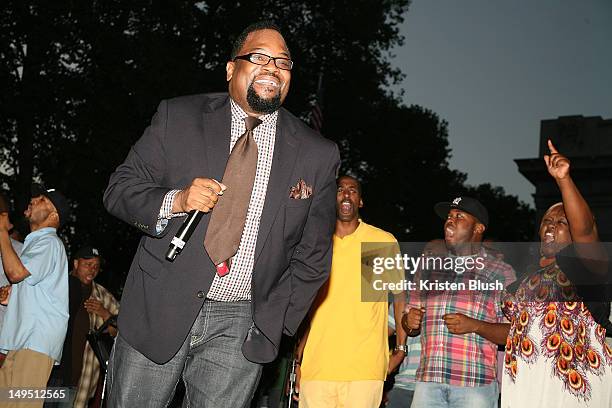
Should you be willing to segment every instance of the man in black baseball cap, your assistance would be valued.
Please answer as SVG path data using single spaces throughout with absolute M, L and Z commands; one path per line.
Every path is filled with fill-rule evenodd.
M 119 310 L 119 304 L 112 294 L 105 288 L 94 280 L 100 271 L 102 258 L 100 250 L 94 246 L 86 245 L 76 251 L 73 257 L 73 267 L 69 277 L 69 306 L 70 316 L 62 353 L 64 357 L 60 365 L 54 367 L 49 384 L 55 387 L 65 387 L 74 407 L 86 407 L 95 393 L 100 373 L 100 364 L 87 340 L 87 335 L 91 328 L 99 328 L 108 320 L 117 315 Z M 112 337 L 116 336 L 118 330 L 110 324 L 107 330 Z
M 473 198 L 464 196 L 454 198 L 451 202 L 442 202 L 438 203 L 434 206 L 434 210 L 439 217 L 446 221 L 444 227 L 444 236 L 447 247 L 454 255 L 461 256 L 466 256 L 478 253 L 489 221 L 487 209 L 477 200 Z
M 490 290 L 491 283 L 498 287 L 497 282 L 505 286 L 515 281 L 515 273 L 511 266 L 493 256 L 489 256 L 482 245 L 483 235 L 489 223 L 488 212 L 478 200 L 460 195 L 449 202 L 442 202 L 435 205 L 434 210 L 444 220 L 444 240 L 448 251 L 444 264 L 450 259 L 455 266 L 450 272 L 444 266 L 441 276 L 448 276 L 448 281 L 457 285 L 455 289 L 450 289 L 420 293 L 416 296 L 411 292 L 406 303 L 412 305 L 402 322 L 410 337 L 421 333 L 422 350 L 421 363 L 417 375 L 412 407 L 451 406 L 448 401 L 458 400 L 469 401 L 480 400 L 482 405 L 493 406 L 497 404 L 498 395 L 496 375 L 497 343 L 503 344 L 507 335 L 507 326 L 498 323 L 508 324 L 501 312 L 501 290 Z M 470 282 L 486 285 L 487 290 L 468 289 Z M 422 271 L 417 271 L 415 278 L 418 282 L 421 278 Z M 431 344 L 443 344 L 443 348 L 427 346 Z M 454 405 L 468 407 L 470 403 L 466 402 Z M 445 328 L 441 329 L 439 321 L 444 321 Z
M 58 217 L 58 224 L 57 229 L 61 228 L 68 220 L 70 216 L 70 205 L 66 197 L 62 193 L 57 190 L 53 188 L 47 189 L 40 185 L 34 184 L 31 189 L 33 198 L 44 196 L 50 201 L 53 206 Z
M 12 247 L 9 236 L 11 225 L 7 212 L 0 213 L 0 249 L 5 274 L 12 285 L 4 290 L 2 302 L 7 305 L 6 315 L 0 336 L 0 350 L 7 353 L 6 360 L 0 370 L 0 389 L 6 389 L 26 387 L 33 388 L 45 388 L 53 366 L 61 361 L 62 351 L 69 317 L 68 298 L 68 263 L 63 242 L 57 235 L 57 230 L 69 217 L 69 207 L 67 199 L 58 191 L 34 189 L 32 198 L 24 214 L 30 225 L 31 232 L 25 238 L 23 250 L 19 257 Z M 42 402 L 35 405 L 42 407 Z

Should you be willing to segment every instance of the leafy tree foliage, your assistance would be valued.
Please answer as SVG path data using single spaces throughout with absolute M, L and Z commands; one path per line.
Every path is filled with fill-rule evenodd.
M 324 117 L 323 133 L 341 145 L 345 171 L 358 175 L 364 181 L 367 219 L 397 234 L 400 239 L 429 239 L 439 232 L 439 221 L 430 209 L 434 202 L 449 198 L 449 192 L 462 189 L 466 175 L 448 168 L 447 125 L 432 112 L 417 106 L 406 107 L 386 87 L 401 78 L 401 72 L 391 67 L 388 50 L 403 43 L 397 28 L 409 6 L 409 0 L 316 0 L 310 1 L 266 0 L 255 2 L 160 0 L 55 1 L 7 0 L 0 10 L 0 123 L 0 180 L 4 189 L 10 190 L 19 211 L 27 205 L 32 178 L 63 190 L 74 202 L 74 217 L 64 234 L 72 250 L 85 243 L 94 243 L 103 249 L 110 273 L 102 274 L 100 280 L 117 290 L 130 263 L 138 237 L 138 231 L 106 214 L 100 201 L 110 175 L 148 124 L 160 99 L 186 94 L 226 90 L 225 69 L 233 40 L 246 25 L 259 19 L 273 19 L 282 27 L 296 64 L 286 107 L 305 119 L 317 95 L 319 78 L 323 77 L 322 98 Z M 492 202 L 505 201 L 509 218 L 515 209 L 524 217 L 530 210 L 498 189 L 482 188 Z

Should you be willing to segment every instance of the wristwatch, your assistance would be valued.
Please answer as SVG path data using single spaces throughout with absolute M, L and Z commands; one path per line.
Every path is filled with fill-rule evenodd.
M 407 345 L 403 344 L 400 344 L 395 346 L 394 351 L 403 351 L 406 355 L 407 353 Z

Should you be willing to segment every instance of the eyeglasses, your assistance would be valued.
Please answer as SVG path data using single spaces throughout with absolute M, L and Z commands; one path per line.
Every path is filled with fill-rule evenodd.
M 234 57 L 234 61 L 238 59 L 248 61 L 254 64 L 264 66 L 268 64 L 272 59 L 274 62 L 274 64 L 277 68 L 285 70 L 291 70 L 293 66 L 293 61 L 289 59 L 280 57 L 272 57 L 265 54 L 259 53 L 251 53 L 243 55 Z

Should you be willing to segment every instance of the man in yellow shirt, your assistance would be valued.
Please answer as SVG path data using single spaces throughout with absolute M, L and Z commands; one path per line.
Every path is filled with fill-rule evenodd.
M 382 277 L 384 281 L 398 282 L 404 280 L 404 271 L 400 269 L 385 270 L 386 276 L 372 274 L 372 268 L 367 266 L 369 257 L 362 253 L 362 243 L 369 243 L 364 246 L 364 253 L 370 248 L 379 256 L 394 257 L 400 249 L 392 234 L 365 223 L 359 217 L 359 209 L 363 206 L 360 184 L 354 177 L 343 176 L 338 179 L 337 200 L 337 217 L 333 243 L 332 267 L 329 280 L 321 289 L 311 311 L 309 328 L 301 340 L 297 352 L 299 387 L 299 408 L 349 407 L 354 408 L 378 408 L 381 401 L 384 381 L 388 372 L 393 371 L 405 357 L 405 343 L 406 335 L 400 323 L 405 303 L 405 293 L 402 289 L 394 293 L 394 310 L 397 322 L 397 347 L 389 358 L 388 333 L 388 293 L 380 290 L 379 297 L 373 296 L 372 281 Z

